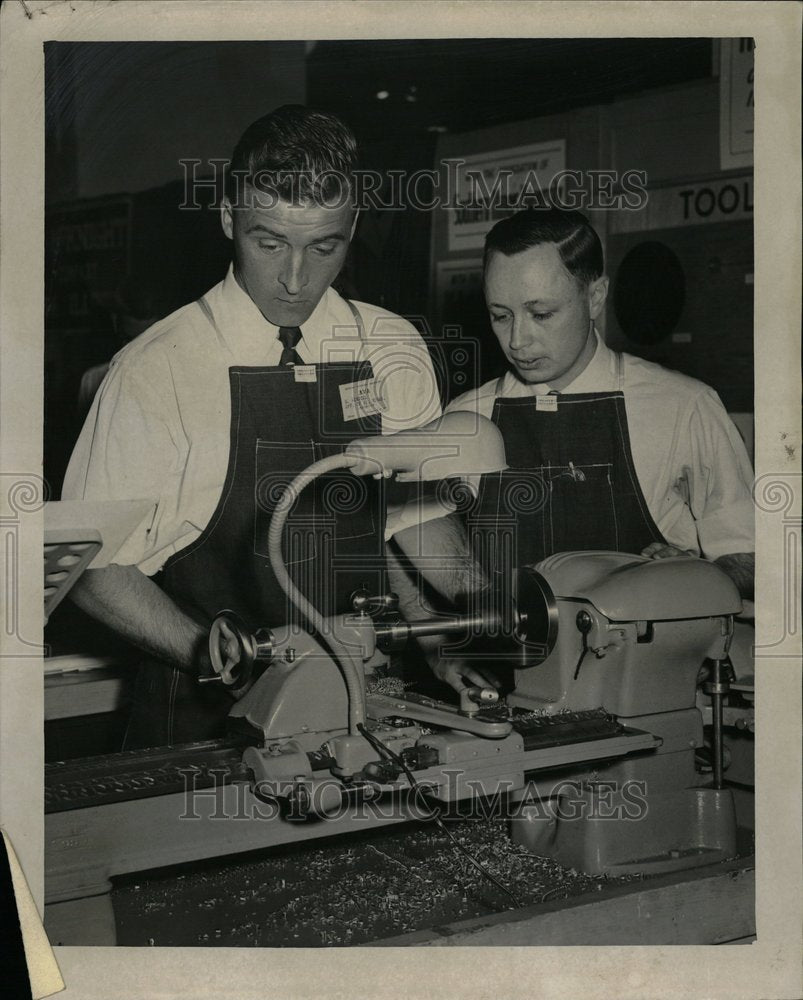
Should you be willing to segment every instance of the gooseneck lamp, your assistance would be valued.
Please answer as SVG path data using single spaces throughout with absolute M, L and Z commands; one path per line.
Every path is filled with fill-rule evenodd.
M 361 677 L 362 664 L 353 651 L 327 629 L 324 617 L 296 587 L 287 571 L 282 554 L 283 531 L 291 507 L 302 490 L 320 476 L 336 470 L 349 469 L 356 475 L 371 475 L 378 479 L 395 477 L 401 482 L 428 481 L 503 471 L 507 466 L 503 439 L 497 427 L 488 419 L 471 412 L 456 412 L 447 414 L 420 428 L 391 435 L 360 438 L 350 443 L 342 454 L 327 457 L 313 463 L 294 478 L 284 489 L 276 505 L 269 528 L 268 550 L 271 567 L 283 591 L 314 632 L 325 637 L 327 645 L 336 658 L 347 686 L 349 709 L 348 722 L 350 734 L 357 735 L 365 719 L 365 705 Z

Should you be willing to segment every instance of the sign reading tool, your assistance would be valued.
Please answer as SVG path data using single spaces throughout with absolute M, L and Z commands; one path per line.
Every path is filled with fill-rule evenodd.
M 543 204 L 555 174 L 565 169 L 565 140 L 557 140 L 467 156 L 462 159 L 457 171 L 456 205 L 448 210 L 449 251 L 482 249 L 485 235 L 497 221 L 526 206 L 527 199 L 531 199 L 532 203 Z
M 718 223 L 753 218 L 753 177 L 749 175 L 741 177 L 731 177 L 695 182 L 650 190 L 645 208 L 639 211 L 620 211 L 611 214 L 610 231 L 616 233 L 647 231 L 694 225 Z

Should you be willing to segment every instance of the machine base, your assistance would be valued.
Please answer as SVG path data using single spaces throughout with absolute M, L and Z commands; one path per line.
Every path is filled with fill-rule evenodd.
M 511 822 L 511 839 L 533 853 L 549 857 L 562 865 L 595 874 L 639 872 L 650 874 L 680 870 L 710 864 L 733 856 L 737 852 L 734 799 L 730 790 L 696 787 L 650 795 L 639 810 L 633 802 L 630 816 L 617 810 L 617 802 L 606 802 L 606 810 L 601 810 L 599 795 L 592 785 L 578 790 L 568 807 L 558 799 L 522 806 Z

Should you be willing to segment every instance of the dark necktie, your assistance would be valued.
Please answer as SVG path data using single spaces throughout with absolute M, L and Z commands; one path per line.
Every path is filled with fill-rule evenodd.
M 303 335 L 299 327 L 279 327 L 279 338 L 283 346 L 283 349 L 280 361 L 280 366 L 293 365 L 303 365 L 304 362 L 295 350 L 295 347 Z

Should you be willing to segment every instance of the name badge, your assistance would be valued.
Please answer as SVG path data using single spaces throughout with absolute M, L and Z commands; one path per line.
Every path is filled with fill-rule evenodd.
M 370 378 L 342 385 L 339 388 L 343 415 L 343 420 L 352 420 L 374 415 L 383 412 L 385 405 L 375 378 Z
M 557 412 L 558 408 L 558 397 L 555 395 L 550 395 L 538 395 L 535 397 L 536 401 L 536 410 L 539 412 Z
M 317 381 L 317 377 L 315 365 L 294 365 L 294 382 L 309 382 L 313 383 Z

